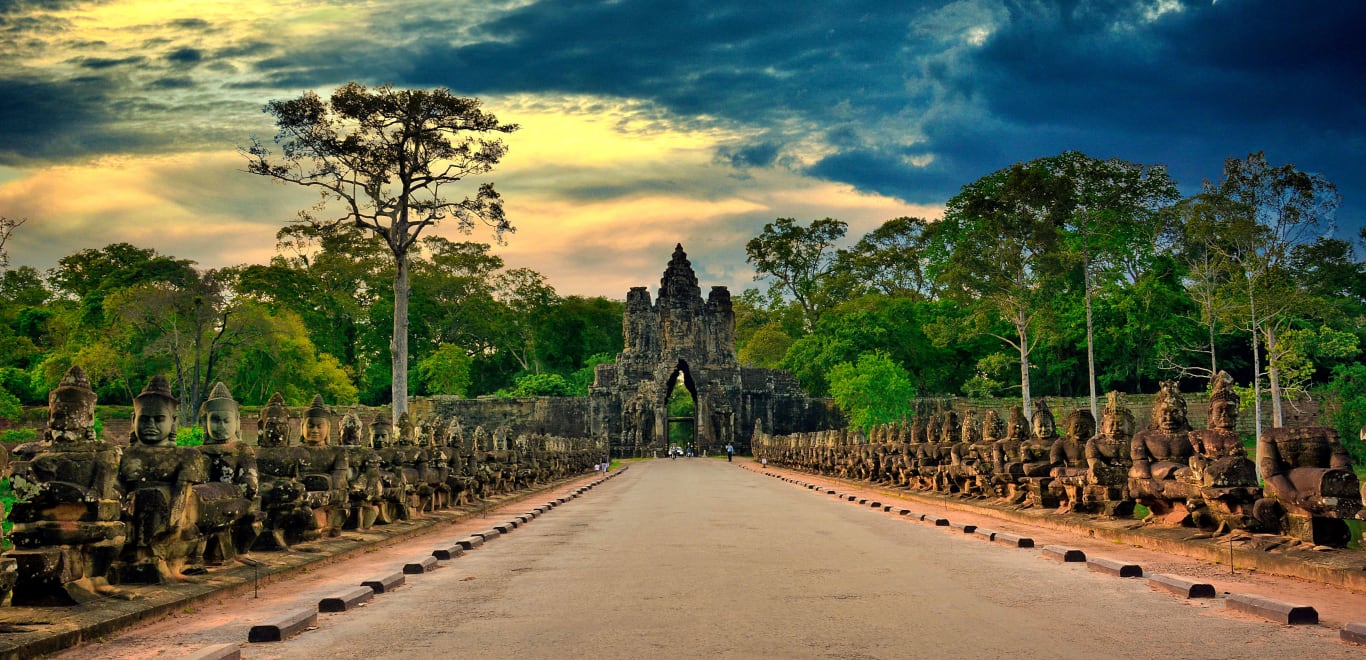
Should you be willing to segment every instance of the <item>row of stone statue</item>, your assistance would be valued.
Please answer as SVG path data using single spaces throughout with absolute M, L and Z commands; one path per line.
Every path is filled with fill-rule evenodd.
M 100 595 L 127 595 L 116 585 L 177 579 L 225 563 L 250 550 L 286 550 L 293 545 L 420 516 L 427 511 L 476 503 L 484 498 L 581 473 L 598 464 L 603 450 L 586 440 L 523 435 L 510 442 L 506 430 L 465 432 L 458 420 L 429 419 L 416 427 L 404 412 L 394 424 L 387 412 L 376 413 L 364 438 L 364 426 L 354 409 L 340 416 L 338 441 L 332 437 L 332 414 L 318 395 L 301 419 L 299 438 L 291 438 L 290 412 L 277 392 L 259 414 L 256 446 L 241 441 L 239 407 L 223 383 L 216 384 L 198 414 L 205 435 L 202 447 L 180 447 L 175 442 L 178 403 L 164 377 L 155 376 L 134 400 L 131 438 L 126 449 L 97 437 L 93 426 L 96 397 L 83 370 L 73 366 L 49 397 L 49 423 L 40 440 L 18 446 L 0 461 L 18 499 L 10 513 L 12 550 L 1 559 L 0 590 L 12 590 L 13 605 L 54 605 L 80 603 Z
M 911 423 L 876 426 L 867 437 L 848 431 L 829 431 L 773 437 L 756 428 L 755 454 L 775 465 L 894 486 L 1000 500 L 1012 504 L 1115 517 L 1132 517 L 1137 502 L 1150 510 L 1150 520 L 1200 527 L 1218 532 L 1233 529 L 1283 534 L 1320 545 L 1343 546 L 1351 540 L 1346 518 L 1366 518 L 1362 503 L 1366 496 L 1336 431 L 1326 427 L 1272 428 L 1258 438 L 1255 465 L 1235 430 L 1240 401 L 1227 374 L 1221 372 L 1213 382 L 1207 429 L 1191 430 L 1184 401 L 1175 382 L 1163 382 L 1154 402 L 1151 425 L 1136 433 L 1134 417 L 1114 392 L 1109 394 L 1098 432 L 1091 412 L 1078 408 L 1065 418 L 1061 435 L 1044 400 L 1036 400 L 1031 421 L 1015 406 L 1004 423 L 992 410 L 979 422 L 972 411 L 922 410 Z

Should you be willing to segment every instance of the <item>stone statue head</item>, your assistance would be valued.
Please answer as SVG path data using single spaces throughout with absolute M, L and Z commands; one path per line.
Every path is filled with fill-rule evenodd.
M 949 409 L 944 414 L 941 426 L 940 441 L 945 444 L 952 444 L 959 440 L 961 433 L 961 428 L 958 415 L 956 411 Z
M 1021 406 L 1013 406 L 1010 410 L 1008 419 L 1006 423 L 1006 432 L 1004 440 L 1015 441 L 1020 441 L 1024 440 L 1029 436 L 1030 422 L 1023 414 Z
M 1136 424 L 1133 414 L 1127 408 L 1120 405 L 1120 392 L 1112 391 L 1107 394 L 1107 403 L 1102 415 L 1100 434 L 1114 439 L 1125 440 L 1131 437 L 1134 431 Z
M 393 442 L 393 426 L 391 417 L 387 411 L 382 410 L 377 412 L 371 423 L 371 446 L 375 449 L 383 449 L 391 446 Z
M 354 406 L 342 416 L 339 422 L 340 444 L 344 446 L 361 446 L 361 437 L 363 426 L 359 416 Z
M 1096 422 L 1089 410 L 1079 408 L 1072 411 L 1064 421 L 1064 431 L 1067 438 L 1084 442 L 1095 434 Z
M 199 413 L 199 422 L 204 431 L 204 445 L 219 445 L 240 441 L 240 421 L 239 406 L 224 383 L 218 381 L 212 388 L 208 397 L 201 405 Z
M 482 425 L 475 427 L 473 434 L 474 451 L 490 451 L 490 446 L 488 443 L 488 436 L 486 431 Z
M 1213 429 L 1232 431 L 1236 428 L 1238 412 L 1241 402 L 1239 395 L 1233 389 L 1233 378 L 1224 371 L 1220 371 L 1213 379 L 1213 387 L 1210 397 L 1207 427 Z
M 1189 431 L 1189 426 L 1187 420 L 1187 408 L 1185 400 L 1181 395 L 1176 381 L 1161 381 L 1160 389 L 1154 399 L 1154 405 L 1152 413 L 1152 420 L 1155 427 L 1167 433 L 1175 433 Z
M 83 442 L 95 440 L 94 422 L 95 406 L 97 396 L 91 387 L 90 381 L 81 367 L 73 365 L 64 375 L 56 388 L 49 393 L 49 416 L 48 425 L 43 437 L 43 442 Z
M 962 420 L 961 429 L 960 442 L 967 444 L 975 444 L 981 440 L 981 428 L 975 417 L 975 413 L 971 410 L 966 410 Z
M 396 442 L 398 446 L 414 446 L 415 442 L 414 434 L 414 427 L 409 413 L 405 411 L 399 415 L 395 425 L 396 437 Z
M 320 394 L 314 397 L 305 413 L 300 429 L 302 442 L 305 446 L 316 447 L 326 446 L 330 443 L 331 435 L 331 424 L 330 413 Z
M 179 402 L 171 393 L 169 384 L 165 377 L 159 374 L 152 377 L 141 393 L 134 398 L 131 442 L 147 446 L 174 446 L 176 431 L 176 412 Z
M 1033 402 L 1034 412 L 1032 418 L 1033 437 L 1044 440 L 1049 440 L 1057 437 L 1055 417 L 1047 405 L 1045 400 L 1041 398 Z
M 258 445 L 262 447 L 288 447 L 290 427 L 289 412 L 282 395 L 278 392 L 274 392 L 268 401 L 266 406 L 261 409 L 258 419 Z
M 985 442 L 996 442 L 1003 438 L 1005 434 L 1005 428 L 1004 424 L 996 410 L 990 409 L 985 413 L 982 428 L 982 440 Z
M 447 427 L 446 434 L 447 441 L 449 446 L 460 449 L 467 449 L 464 430 L 458 418 L 453 416 Z

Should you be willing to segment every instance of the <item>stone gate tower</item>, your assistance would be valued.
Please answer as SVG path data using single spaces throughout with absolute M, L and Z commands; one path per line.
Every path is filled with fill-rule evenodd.
M 722 286 L 713 286 L 704 302 L 695 273 L 680 243 L 675 248 L 653 303 L 646 287 L 633 287 L 627 295 L 624 322 L 624 349 L 613 364 L 598 365 L 590 397 L 591 434 L 607 438 L 616 456 L 650 455 L 666 448 L 668 435 L 668 399 L 680 377 L 696 403 L 695 437 L 698 449 L 716 453 L 732 442 L 740 452 L 746 452 L 757 421 L 767 433 L 787 433 L 842 427 L 843 421 L 829 401 L 808 398 L 792 375 L 784 371 L 740 367 L 735 353 L 735 320 L 728 289 Z

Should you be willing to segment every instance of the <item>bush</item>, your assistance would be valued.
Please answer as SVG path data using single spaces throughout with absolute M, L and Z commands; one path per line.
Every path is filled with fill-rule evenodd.
M 0 432 L 0 441 L 9 444 L 19 444 L 33 441 L 37 439 L 37 430 L 32 428 L 16 428 Z
M 907 419 L 912 415 L 912 401 L 916 395 L 916 390 L 907 371 L 886 354 L 879 351 L 860 355 L 856 364 L 842 363 L 831 369 L 827 375 L 831 393 L 837 405 L 846 413 L 852 426 L 865 431 L 875 425 Z
M 204 445 L 204 433 L 202 428 L 198 427 L 190 428 L 178 428 L 176 436 L 176 445 L 183 447 L 195 447 Z
M 1339 365 L 1333 369 L 1333 377 L 1328 386 L 1328 390 L 1338 405 L 1327 414 L 1329 423 L 1338 430 L 1344 446 L 1352 457 L 1355 464 L 1359 466 L 1366 466 L 1366 445 L 1360 440 L 1360 430 L 1366 423 L 1366 364 L 1356 363 Z
M 511 389 L 499 391 L 499 396 L 512 397 L 562 396 L 574 396 L 573 388 L 565 378 L 557 374 L 526 374 L 517 378 L 514 385 Z

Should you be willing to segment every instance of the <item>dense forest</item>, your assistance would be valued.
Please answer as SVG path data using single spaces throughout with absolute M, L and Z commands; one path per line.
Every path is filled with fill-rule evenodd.
M 1334 237 L 1338 193 L 1331 182 L 1256 154 L 1227 160 L 1222 177 L 1184 199 L 1162 166 L 1096 159 L 1069 152 L 1004 168 L 967 185 L 947 205 L 943 220 L 897 217 L 853 241 L 840 219 L 774 219 L 745 248 L 761 285 L 735 297 L 740 360 L 748 365 L 790 369 L 810 391 L 870 412 L 867 423 L 906 414 L 904 409 L 869 400 L 867 390 L 917 396 L 1081 396 L 1108 391 L 1153 392 L 1162 379 L 1180 378 L 1184 391 L 1200 390 L 1219 369 L 1231 373 L 1249 401 L 1264 400 L 1275 418 L 1302 396 L 1330 396 L 1340 429 L 1366 422 L 1366 366 L 1360 359 L 1366 302 L 1366 269 L 1358 255 L 1366 244 Z M 213 382 L 222 379 L 245 405 L 260 404 L 276 390 L 296 405 L 321 392 L 328 402 L 382 404 L 389 398 L 393 263 L 376 237 L 352 228 L 291 224 L 281 230 L 272 262 L 207 271 L 184 259 L 123 243 L 76 252 L 45 273 L 26 266 L 0 272 L 0 417 L 23 405 L 40 405 L 67 367 L 79 363 L 92 376 L 102 403 L 127 403 L 152 373 L 169 374 L 187 411 L 195 408 Z M 562 296 L 535 270 L 507 265 L 485 244 L 426 237 L 411 264 L 410 392 L 461 395 L 586 394 L 595 364 L 610 362 L 621 348 L 622 302 L 599 297 Z

